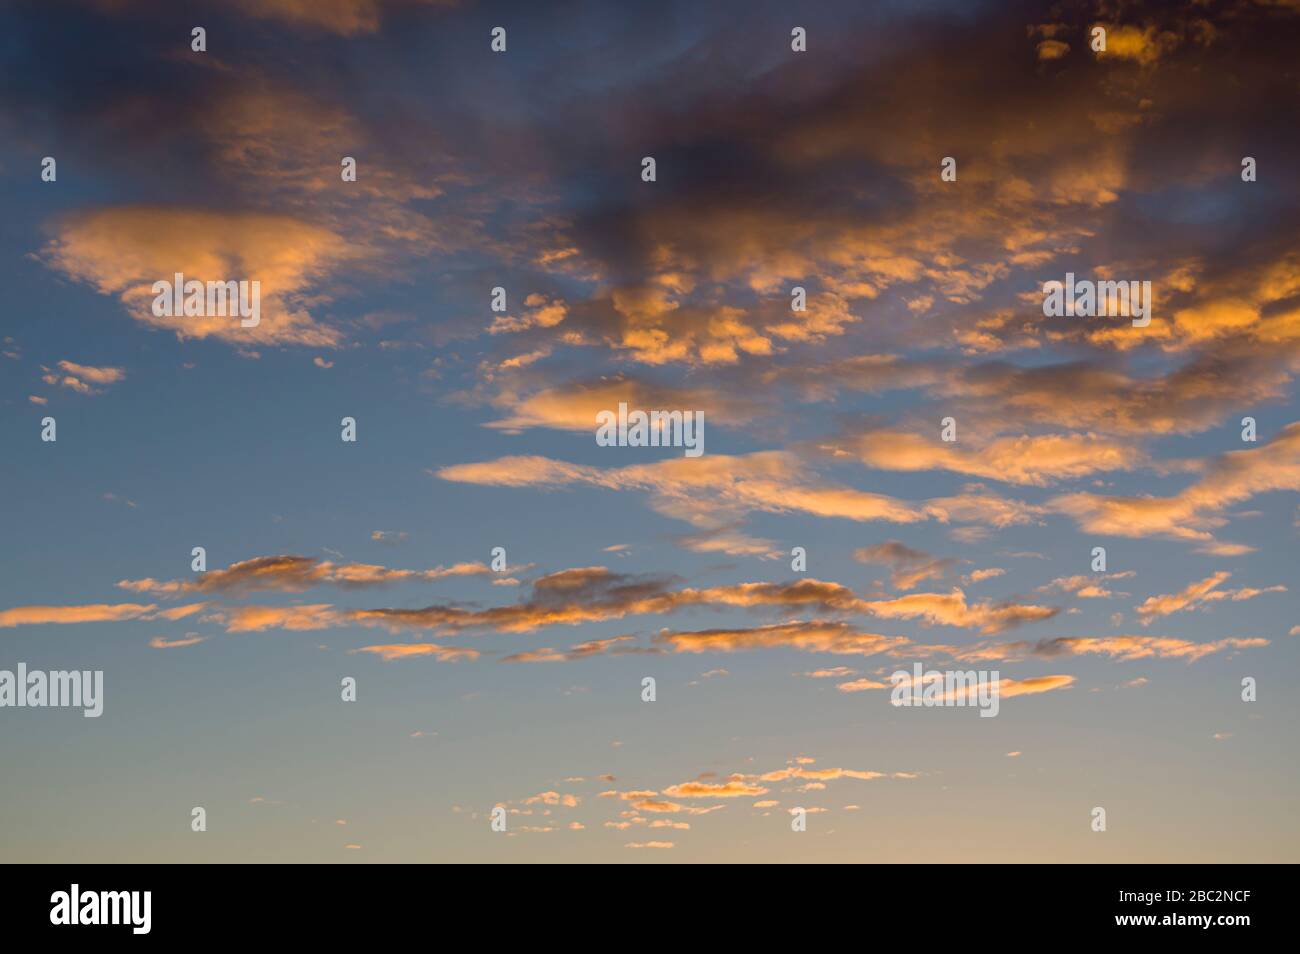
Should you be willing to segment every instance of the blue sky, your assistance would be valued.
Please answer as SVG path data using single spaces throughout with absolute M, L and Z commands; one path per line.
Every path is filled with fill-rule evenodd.
M 17 861 L 1294 861 L 1295 567 L 1300 483 L 1300 251 L 1296 247 L 1295 11 L 1268 4 L 1134 5 L 1121 16 L 1089 5 L 818 4 L 795 17 L 781 4 L 464 4 L 349 0 L 172 6 L 142 2 L 9 5 L 0 15 L 0 279 L 9 291 L 0 326 L 1 668 L 104 670 L 106 710 L 0 709 L 0 855 Z M 918 660 L 933 668 L 998 670 L 1009 693 L 995 719 L 964 708 L 894 709 L 879 681 Z M 155 318 L 142 290 L 182 269 L 192 278 L 261 280 L 263 320 Z M 1041 286 L 1068 273 L 1153 282 L 1154 321 L 1044 317 Z M 706 452 L 596 445 L 594 412 L 619 405 L 704 411 Z M 341 156 L 358 158 L 357 182 L 339 178 Z M 790 51 L 794 25 L 808 29 L 808 53 Z M 208 574 L 190 571 L 193 546 L 207 549 Z M 792 286 L 808 288 L 808 311 L 790 310 Z M 506 53 L 488 49 L 494 25 L 508 29 Z M 1092 26 L 1107 29 L 1108 51 L 1089 49 Z M 1258 702 L 1241 701 L 1242 678 L 1259 680 Z M 507 288 L 507 312 L 489 309 L 492 287 Z M 190 50 L 190 27 L 202 23 L 208 50 Z M 207 809 L 208 831 L 190 831 L 192 807 Z M 358 441 L 340 441 L 341 418 L 357 420 Z M 57 181 L 40 181 L 43 156 L 57 158 Z M 57 419 L 58 441 L 39 440 L 43 417 Z M 357 679 L 357 702 L 340 700 L 341 678 Z M 957 181 L 940 179 L 942 157 L 957 157 Z M 488 825 L 496 805 L 509 811 L 506 833 Z M 791 831 L 793 808 L 809 809 L 807 831 Z M 1107 808 L 1108 830 L 1090 830 L 1093 807 Z

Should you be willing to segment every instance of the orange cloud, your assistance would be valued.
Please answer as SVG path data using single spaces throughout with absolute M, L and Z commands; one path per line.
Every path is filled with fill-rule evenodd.
M 722 783 L 710 783 L 694 781 L 670 786 L 664 790 L 664 794 L 671 797 L 692 798 L 732 798 L 756 796 L 766 794 L 769 790 L 763 787 L 750 784 L 740 780 L 733 779 Z
M 1000 697 L 1007 698 L 1023 695 L 1039 694 L 1067 687 L 1073 685 L 1076 677 L 1068 675 L 1048 675 L 1017 680 L 1006 678 L 1000 679 L 998 683 L 998 692 Z
M 160 649 L 180 648 L 195 645 L 205 640 L 205 638 L 193 633 L 187 633 L 185 638 L 170 640 L 163 637 L 155 637 L 150 640 L 149 644 L 151 648 Z
M 726 526 L 752 511 L 775 513 L 799 512 L 821 517 L 909 524 L 928 520 L 972 522 L 1002 527 L 1033 522 L 1043 510 L 974 488 L 957 495 L 916 503 L 823 482 L 810 472 L 798 455 L 783 451 L 766 451 L 740 456 L 709 454 L 694 459 L 671 458 L 654 463 L 605 470 L 587 465 L 572 464 L 536 456 L 503 457 L 494 461 L 447 466 L 436 472 L 442 480 L 489 486 L 554 488 L 579 485 L 649 493 L 651 506 L 657 511 L 711 530 Z
M 82 394 L 89 395 L 101 393 L 100 388 L 124 380 L 125 372 L 122 368 L 112 367 L 97 367 L 78 364 L 67 360 L 60 360 L 58 364 L 59 373 L 43 367 L 42 382 L 52 386 L 61 386 Z
M 75 214 L 59 223 L 55 237 L 42 251 L 43 262 L 69 277 L 92 285 L 102 294 L 116 295 L 135 319 L 150 327 L 173 331 L 180 338 L 213 338 L 244 346 L 295 344 L 328 348 L 341 342 L 340 332 L 317 321 L 307 310 L 309 302 L 322 300 L 318 282 L 350 255 L 347 242 L 329 230 L 286 215 L 251 212 L 226 212 L 154 206 L 125 206 Z M 179 271 L 187 281 L 260 281 L 260 324 L 243 328 L 239 316 L 154 316 L 152 309 L 155 281 L 172 281 Z
M 973 447 L 929 440 L 911 432 L 883 430 L 870 430 L 833 442 L 833 446 L 857 457 L 865 466 L 894 471 L 919 471 L 942 470 L 1021 485 L 1044 486 L 1060 480 L 1084 477 L 1095 473 L 1131 469 L 1145 461 L 1145 455 L 1131 445 L 1091 434 L 1060 434 L 998 438 Z
M 1203 477 L 1172 497 L 1108 497 L 1079 493 L 1054 498 L 1050 505 L 1075 519 L 1080 528 L 1090 533 L 1128 537 L 1160 537 L 1197 543 L 1202 551 L 1234 556 L 1252 548 L 1217 541 L 1212 532 L 1228 523 L 1220 512 L 1226 507 L 1270 491 L 1285 490 L 1300 491 L 1300 421 L 1288 424 L 1274 440 L 1256 449 L 1227 452 L 1207 464 Z
M 655 652 L 652 650 L 637 650 L 624 646 L 625 642 L 635 642 L 635 637 L 625 635 L 611 638 L 590 640 L 574 645 L 568 652 L 560 652 L 550 648 L 545 648 L 517 653 L 502 658 L 501 662 L 567 662 L 607 653 L 612 650 L 616 655 L 619 651 Z
M 1210 603 L 1222 600 L 1242 601 L 1269 592 L 1285 592 L 1287 587 L 1280 585 L 1264 588 L 1245 588 L 1234 590 L 1218 590 L 1219 585 L 1231 577 L 1231 572 L 1219 571 L 1200 581 L 1193 582 L 1178 593 L 1152 596 L 1135 608 L 1142 625 L 1148 625 L 1157 618 L 1179 612 L 1201 608 Z
M 520 395 L 507 386 L 492 401 L 493 405 L 509 409 L 507 416 L 486 426 L 509 433 L 516 433 L 535 427 L 594 432 L 599 411 L 617 410 L 620 403 L 626 403 L 630 409 L 674 409 L 703 411 L 709 424 L 738 425 L 753 419 L 760 409 L 746 399 L 714 389 L 665 387 L 636 378 L 621 375 L 593 382 L 577 382 Z
M 0 629 L 22 625 L 61 624 L 120 621 L 140 618 L 157 609 L 156 605 L 128 604 L 88 604 L 73 606 L 55 606 L 41 605 L 21 606 L 0 612 Z
M 675 813 L 684 811 L 685 807 L 677 803 L 664 800 L 642 799 L 632 803 L 632 807 L 637 811 L 657 813 Z
M 257 632 L 269 629 L 283 629 L 293 631 L 306 631 L 323 629 L 341 625 L 342 620 L 338 612 L 329 604 L 305 604 L 285 607 L 265 606 L 243 606 L 214 608 L 204 619 L 224 624 L 228 632 Z
M 864 563 L 882 563 L 893 567 L 891 582 L 894 587 L 901 590 L 908 590 L 927 579 L 941 578 L 952 567 L 959 562 L 954 559 L 937 559 L 922 551 L 913 549 L 895 539 L 883 543 L 857 549 L 853 553 L 854 558 Z
M 806 651 L 840 654 L 871 655 L 889 652 L 908 644 L 907 638 L 885 636 L 858 631 L 847 623 L 811 621 L 785 623 L 742 629 L 715 629 L 692 632 L 664 631 L 655 636 L 655 641 L 666 646 L 674 653 L 730 652 L 770 648 L 794 648 Z
M 1068 651 L 1076 654 L 1087 653 L 1100 653 L 1127 660 L 1155 657 L 1178 658 L 1195 661 L 1216 653 L 1235 649 L 1260 648 L 1270 643 L 1266 638 L 1226 638 L 1200 643 L 1166 637 L 1145 639 L 1137 636 L 1117 636 L 1075 640 L 1070 642 Z M 1052 640 L 1053 645 L 1062 641 Z
M 395 629 L 421 628 L 457 631 L 472 628 L 488 628 L 503 632 L 528 632 L 545 626 L 619 619 L 629 615 L 664 614 L 695 606 L 726 606 L 744 608 L 818 609 L 840 612 L 867 612 L 868 605 L 842 584 L 809 579 L 786 583 L 747 583 L 706 588 L 669 590 L 667 580 L 637 578 L 615 573 L 601 566 L 559 571 L 539 578 L 534 584 L 531 600 L 477 611 L 446 603 L 417 609 L 366 609 L 347 612 L 349 621 Z
M 451 577 L 474 575 L 490 575 L 491 571 L 487 565 L 475 562 L 458 564 L 426 570 L 398 570 L 376 565 L 353 563 L 338 564 L 310 557 L 281 555 L 254 558 L 234 563 L 227 568 L 209 571 L 187 580 L 159 581 L 149 578 L 138 580 L 121 580 L 115 585 L 129 591 L 168 596 L 196 592 L 245 592 L 270 590 L 296 592 L 321 584 L 333 584 L 348 588 L 357 588 L 409 581 L 430 581 Z
M 775 782 L 790 779 L 801 779 L 823 781 L 847 778 L 862 780 L 871 780 L 889 777 L 886 773 L 845 769 L 841 768 L 809 769 L 800 765 L 797 765 L 759 775 L 759 780 L 766 782 Z
M 892 688 L 892 684 L 865 677 L 837 684 L 836 689 L 841 692 L 850 693 L 869 690 Z
M 1135 570 L 1112 573 L 1097 573 L 1056 578 L 1049 583 L 1038 588 L 1040 592 L 1061 592 L 1070 593 L 1081 599 L 1101 599 L 1110 598 L 1115 595 L 1105 584 L 1107 581 L 1131 578 L 1136 575 Z
M 987 643 L 969 647 L 936 647 L 963 661 L 1019 661 L 1031 656 L 1051 658 L 1063 655 L 1103 655 L 1122 661 L 1158 658 L 1183 660 L 1193 662 L 1219 652 L 1268 646 L 1269 640 L 1261 638 L 1226 638 L 1200 643 L 1180 638 L 1130 635 L 1100 637 L 1061 637 L 1043 640 L 1036 643 L 1021 642 L 996 644 Z
M 1178 46 L 1180 41 L 1179 36 L 1171 32 L 1159 30 L 1154 26 L 1100 24 L 1106 31 L 1106 49 L 1095 54 L 1101 59 L 1110 58 L 1131 60 L 1144 67 L 1151 66 Z
M 948 594 L 924 593 L 910 594 L 890 600 L 876 601 L 863 601 L 862 606 L 866 611 L 883 618 L 898 619 L 921 619 L 927 623 L 976 628 L 985 633 L 994 633 L 1029 622 L 1052 618 L 1060 612 L 1060 608 L 1027 604 L 982 602 L 968 605 L 962 589 L 954 587 Z
M 1069 45 L 1061 41 L 1048 39 L 1040 41 L 1036 47 L 1036 53 L 1039 61 L 1047 61 L 1059 59 L 1065 56 L 1069 50 Z
M 1015 696 L 1040 694 L 1072 686 L 1077 678 L 1071 675 L 1057 674 L 1016 680 L 1009 677 L 1002 677 L 993 682 L 999 698 L 1010 698 Z M 968 684 L 944 690 L 935 697 L 944 703 L 962 700 L 971 705 L 976 704 L 979 687 L 977 682 L 972 681 Z M 838 688 L 842 691 L 853 692 L 868 689 L 893 689 L 893 683 L 864 685 L 865 679 L 857 682 L 841 684 Z M 909 678 L 900 683 L 906 685 L 913 681 Z
M 477 650 L 459 647 L 447 647 L 426 643 L 408 643 L 365 646 L 349 651 L 353 653 L 368 653 L 377 655 L 385 662 L 405 659 L 432 656 L 441 662 L 456 662 L 464 660 L 473 661 L 481 655 Z

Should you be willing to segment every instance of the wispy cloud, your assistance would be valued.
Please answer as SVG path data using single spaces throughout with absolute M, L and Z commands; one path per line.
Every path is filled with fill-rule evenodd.
M 232 564 L 228 567 L 195 575 L 192 579 L 160 581 L 151 578 L 118 581 L 117 587 L 131 591 L 162 596 L 173 596 L 190 593 L 232 593 L 262 591 L 299 592 L 315 586 L 328 584 L 355 589 L 414 581 L 431 581 L 460 576 L 486 576 L 492 572 L 485 563 L 471 562 L 424 570 L 404 570 L 369 564 L 331 562 L 303 556 L 281 555 L 252 558 Z
M 1248 587 L 1231 590 L 1222 590 L 1218 587 L 1232 576 L 1229 571 L 1219 571 L 1204 579 L 1191 583 L 1178 593 L 1152 596 L 1135 608 L 1140 621 L 1144 626 L 1163 616 L 1204 608 L 1210 604 L 1224 600 L 1238 602 L 1271 592 L 1286 592 L 1285 585 L 1276 585 L 1263 588 Z

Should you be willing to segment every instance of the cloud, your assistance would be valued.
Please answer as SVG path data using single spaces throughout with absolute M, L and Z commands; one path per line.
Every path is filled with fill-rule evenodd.
M 764 559 L 777 559 L 783 555 L 775 541 L 750 535 L 732 527 L 721 527 L 714 529 L 706 529 L 693 533 L 676 535 L 673 540 L 682 548 L 699 553 L 722 553 L 733 556 L 749 556 Z
M 0 611 L 0 628 L 7 628 L 21 625 L 68 624 L 95 622 L 114 622 L 140 618 L 157 609 L 156 605 L 129 604 L 93 604 L 66 606 L 30 605 Z
M 915 433 L 880 429 L 865 429 L 842 436 L 823 446 L 854 456 L 869 468 L 907 472 L 941 470 L 1021 485 L 1046 486 L 1061 480 L 1079 478 L 1102 472 L 1132 469 L 1145 461 L 1145 455 L 1130 444 L 1091 434 L 1024 435 L 1000 438 L 973 445 L 967 440 L 960 445 L 926 439 Z
M 1105 497 L 1083 493 L 1060 496 L 1050 501 L 1053 508 L 1074 518 L 1081 529 L 1089 533 L 1129 537 L 1159 537 L 1196 543 L 1205 552 L 1234 555 L 1251 548 L 1217 542 L 1213 532 L 1229 522 L 1220 513 L 1228 506 L 1274 490 L 1300 490 L 1300 421 L 1288 424 L 1274 440 L 1255 449 L 1226 452 L 1207 463 L 1202 477 L 1180 492 L 1169 497 Z
M 169 640 L 164 637 L 155 637 L 150 640 L 149 644 L 151 648 L 162 649 L 180 648 L 195 645 L 207 639 L 195 633 L 187 633 L 184 638 Z
M 784 767 L 763 773 L 732 773 L 722 778 L 713 772 L 704 772 L 691 780 L 658 788 L 611 789 L 599 792 L 596 801 L 616 807 L 616 819 L 603 821 L 603 827 L 623 831 L 639 827 L 690 831 L 692 823 L 671 817 L 685 815 L 699 818 L 724 810 L 738 799 L 753 799 L 770 794 L 770 785 L 781 783 L 800 783 L 798 791 L 824 790 L 831 783 L 843 780 L 870 781 L 885 779 L 910 780 L 919 777 L 913 772 L 885 772 L 837 767 L 815 767 L 816 759 L 802 755 L 788 760 Z M 524 806 L 544 805 L 577 808 L 581 798 L 552 790 L 521 800 Z M 780 804 L 777 798 L 766 798 L 752 803 L 754 809 L 770 808 Z M 533 808 L 511 808 L 511 813 L 530 814 Z M 600 776 L 605 780 L 613 781 L 611 776 Z
M 1222 342 L 1209 353 L 1193 355 L 1187 362 L 1163 373 L 1138 378 L 1128 373 L 1112 359 L 1100 356 L 1021 367 L 1002 359 L 976 364 L 896 362 L 896 377 L 933 377 L 933 390 L 946 400 L 961 400 L 964 419 L 987 431 L 998 432 L 1012 422 L 1017 429 L 1032 424 L 1124 437 L 1113 449 L 1112 462 L 1130 467 L 1142 459 L 1129 441 L 1154 435 L 1198 433 L 1221 422 L 1225 416 L 1241 406 L 1258 404 L 1285 395 L 1291 374 L 1287 352 L 1276 348 L 1263 350 L 1238 342 Z
M 549 648 L 515 653 L 501 658 L 500 662 L 565 662 L 583 659 L 602 654 L 617 654 L 631 652 L 653 652 L 655 651 L 625 646 L 626 643 L 635 641 L 634 637 L 625 635 L 611 638 L 590 640 L 573 645 L 566 653 Z
M 558 571 L 536 579 L 530 597 L 520 602 L 480 610 L 446 602 L 419 608 L 381 608 L 338 610 L 322 605 L 316 614 L 295 614 L 320 626 L 352 623 L 385 627 L 391 630 L 418 629 L 452 632 L 480 629 L 502 632 L 527 632 L 553 625 L 571 625 L 620 619 L 634 615 L 664 615 L 692 607 L 758 609 L 870 615 L 976 628 L 987 634 L 1056 615 L 1058 608 L 1008 602 L 967 602 L 960 588 L 947 594 L 919 593 L 892 600 L 864 600 L 842 584 L 807 578 L 785 583 L 756 582 L 700 588 L 672 588 L 672 579 L 631 576 L 595 566 Z M 885 650 L 899 638 L 860 632 L 840 620 L 776 624 L 752 629 L 722 629 L 693 633 L 660 633 L 655 641 L 675 652 L 729 651 L 767 646 L 788 646 L 815 651 L 868 654 Z M 534 662 L 579 658 L 623 645 L 624 637 L 606 643 L 598 640 L 576 646 L 567 655 L 548 648 L 516 654 L 508 660 Z M 234 624 L 242 610 L 219 610 Z
M 868 690 L 883 689 L 892 688 L 891 684 L 874 679 L 868 678 L 861 678 L 837 684 L 836 689 L 841 692 L 850 693 Z
M 1074 676 L 1057 674 L 1044 676 L 1033 677 L 1017 680 L 1005 677 L 998 681 L 998 693 L 1001 698 L 1009 698 L 1024 695 L 1031 695 L 1040 694 L 1072 686 L 1076 681 Z
M 664 789 L 664 794 L 671 797 L 690 798 L 729 798 L 748 797 L 766 794 L 770 790 L 761 786 L 750 784 L 740 779 L 732 779 L 721 783 L 711 783 L 694 781 L 677 784 Z
M 937 559 L 922 551 L 913 549 L 896 540 L 857 549 L 853 553 L 854 559 L 864 563 L 882 563 L 893 567 L 891 578 L 892 585 L 899 590 L 910 590 L 923 580 L 940 578 L 959 561 L 951 558 Z
M 509 457 L 490 462 L 449 466 L 438 471 L 439 478 L 452 481 L 497 486 L 559 486 L 576 483 L 613 489 L 647 491 L 656 497 L 655 507 L 663 513 L 679 506 L 684 520 L 703 508 L 692 504 L 692 495 L 710 495 L 713 503 L 740 514 L 751 509 L 773 512 L 792 510 L 859 520 L 890 520 L 909 523 L 925 517 L 907 504 L 884 496 L 829 486 L 819 486 L 806 480 L 801 463 L 792 455 L 781 452 L 761 452 L 743 456 L 709 455 L 687 461 L 688 467 L 676 459 L 606 470 L 534 457 Z
M 280 555 L 253 558 L 233 563 L 228 568 L 209 571 L 184 580 L 160 581 L 151 578 L 118 581 L 118 588 L 169 597 L 187 593 L 235 593 L 259 591 L 299 592 L 318 585 L 331 584 L 345 588 L 356 589 L 412 581 L 430 581 L 459 576 L 490 575 L 491 571 L 487 565 L 475 562 L 423 570 L 397 570 L 378 565 L 324 561 L 317 558 L 291 555 Z
M 1160 636 L 1119 635 L 1102 637 L 1061 637 L 1042 640 L 1036 643 L 1023 642 L 996 644 L 982 644 L 971 647 L 949 647 L 954 657 L 967 661 L 1018 661 L 1030 656 L 1053 658 L 1064 655 L 1104 655 L 1120 661 L 1131 661 L 1143 659 L 1180 659 L 1192 663 L 1215 653 L 1268 646 L 1269 640 L 1256 637 L 1241 638 L 1232 637 L 1204 642 Z
M 1149 625 L 1155 618 L 1175 613 L 1205 602 L 1217 587 L 1232 575 L 1226 571 L 1220 571 L 1203 580 L 1190 584 L 1177 594 L 1150 597 L 1137 607 L 1136 611 L 1143 625 Z
M 931 624 L 976 628 L 985 633 L 994 633 L 1030 622 L 1052 618 L 1060 612 L 1060 608 L 1007 602 L 994 603 L 987 600 L 968 605 L 962 589 L 954 587 L 948 594 L 924 593 L 910 594 L 890 600 L 864 601 L 862 605 L 865 610 L 879 617 L 891 619 L 919 619 Z
M 343 616 L 329 604 L 304 604 L 284 607 L 252 605 L 248 606 L 222 607 L 211 609 L 204 620 L 223 624 L 228 632 L 258 632 L 270 629 L 282 629 L 292 631 L 309 631 L 335 627 L 343 624 Z
M 1061 41 L 1048 39 L 1040 41 L 1036 47 L 1036 55 L 1040 61 L 1049 61 L 1062 58 L 1068 53 L 1070 48 L 1068 44 Z
M 426 643 L 408 643 L 365 646 L 349 651 L 353 653 L 368 653 L 377 655 L 385 662 L 431 656 L 441 662 L 457 662 L 466 660 L 471 661 L 479 658 L 481 654 L 477 650 L 460 647 L 447 647 Z
M 789 610 L 811 608 L 843 612 L 860 611 L 867 605 L 849 589 L 840 584 L 809 578 L 787 583 L 746 583 L 717 587 L 671 589 L 672 579 L 657 577 L 641 577 L 613 572 L 604 567 L 594 566 L 553 572 L 535 580 L 530 598 L 519 603 L 478 610 L 451 604 L 438 604 L 416 609 L 379 608 L 348 611 L 350 621 L 396 629 L 409 628 L 445 629 L 453 632 L 477 627 L 502 632 L 528 632 L 545 626 L 615 620 L 631 615 L 666 614 L 690 607 L 776 608 Z
M 40 252 L 45 264 L 71 278 L 92 285 L 101 294 L 117 296 L 132 317 L 146 326 L 172 331 L 181 339 L 213 338 L 242 346 L 272 345 L 337 346 L 341 333 L 312 317 L 307 307 L 324 300 L 318 283 L 351 254 L 345 240 L 327 229 L 281 213 L 231 212 L 156 206 L 124 206 L 74 213 L 57 223 L 55 237 Z M 239 316 L 154 316 L 152 283 L 174 280 L 174 273 L 183 273 L 186 281 L 260 281 L 260 324 L 242 328 Z
M 552 790 L 543 792 L 522 800 L 522 804 L 528 805 L 539 804 L 568 807 L 577 807 L 580 801 L 579 797 L 569 793 L 560 793 Z
M 856 675 L 856 671 L 844 666 L 831 667 L 819 669 L 802 673 L 803 676 L 810 678 L 840 678 L 852 675 Z
M 665 800 L 647 799 L 642 799 L 632 802 L 632 808 L 638 811 L 654 813 L 675 813 L 685 811 L 685 806 Z
M 543 295 L 533 293 L 525 297 L 524 304 L 528 310 L 523 317 L 514 317 L 504 314 L 496 314 L 488 330 L 488 334 L 513 334 L 536 328 L 551 328 L 563 322 L 568 314 L 564 302 L 559 299 L 549 299 Z M 532 361 L 516 359 L 503 363 L 502 367 L 521 366 Z M 550 352 L 546 348 L 538 357 L 544 356 Z
M 1160 329 L 1163 346 L 1170 349 L 1184 349 L 1209 346 L 1237 350 L 1247 348 L 1284 357 L 1293 356 L 1300 337 L 1300 311 L 1295 308 L 1294 297 L 1300 286 L 1300 250 L 1287 248 L 1279 250 L 1266 250 L 1226 268 L 1209 268 L 1202 259 L 1192 259 L 1183 266 L 1182 277 L 1195 293 L 1187 297 Z M 1120 334 L 1115 344 L 1124 347 L 1140 343 L 1132 340 L 1131 330 Z
M 1272 586 L 1265 589 L 1245 588 L 1234 590 L 1218 590 L 1220 585 L 1232 576 L 1231 572 L 1219 571 L 1204 579 L 1190 584 L 1178 593 L 1152 596 L 1135 608 L 1141 624 L 1147 626 L 1157 618 L 1180 612 L 1203 608 L 1210 603 L 1223 600 L 1242 601 L 1270 592 L 1286 592 L 1286 587 L 1281 585 Z
M 884 653 L 907 644 L 908 639 L 862 632 L 845 622 L 808 621 L 775 624 L 750 628 L 721 628 L 690 632 L 664 630 L 655 636 L 655 641 L 675 653 L 730 652 L 775 648 L 791 648 L 811 652 L 823 652 L 836 654 L 873 655 Z
M 710 454 L 696 459 L 672 458 L 654 463 L 602 470 L 593 466 L 567 463 L 536 456 L 513 456 L 480 463 L 453 465 L 436 471 L 442 480 L 487 486 L 555 488 L 578 485 L 648 493 L 651 507 L 661 514 L 692 522 L 704 530 L 729 526 L 751 511 L 774 513 L 802 513 L 820 517 L 908 524 L 930 520 L 972 522 L 1002 527 L 1034 522 L 1043 511 L 1022 502 L 1003 498 L 975 486 L 959 494 L 916 503 L 820 481 L 796 454 L 782 451 L 767 451 L 738 456 Z
M 376 32 L 380 28 L 384 7 L 397 7 L 403 2 L 408 5 L 454 6 L 459 0 L 234 0 L 240 11 L 251 17 L 276 20 L 297 27 L 306 27 L 347 36 Z
M 1009 677 L 1001 677 L 993 682 L 999 698 L 1010 698 L 1023 695 L 1035 695 L 1070 687 L 1075 683 L 1076 677 L 1064 673 L 1017 680 Z M 939 701 L 949 703 L 964 699 L 970 705 L 976 704 L 979 687 L 976 681 L 966 685 L 940 692 L 936 697 Z M 894 683 L 878 683 L 865 680 L 844 684 L 837 687 L 840 691 L 853 692 L 871 689 L 894 689 Z M 909 678 L 900 682 L 906 686 L 912 682 Z
M 1102 24 L 1106 31 L 1106 49 L 1096 54 L 1100 59 L 1113 58 L 1131 60 L 1144 67 L 1152 66 L 1163 56 L 1175 49 L 1180 41 L 1179 36 L 1169 31 L 1160 30 L 1152 24 L 1146 26 Z
M 530 428 L 540 427 L 595 433 L 597 414 L 602 411 L 616 411 L 620 403 L 626 403 L 629 409 L 702 411 L 708 423 L 736 426 L 752 420 L 760 411 L 749 399 L 708 388 L 681 388 L 658 385 L 639 378 L 621 374 L 597 381 L 573 382 L 524 394 L 517 393 L 513 387 L 506 387 L 490 401 L 495 406 L 508 409 L 507 417 L 488 423 L 488 427 L 510 433 L 518 433 Z
M 125 370 L 117 367 L 97 367 L 78 364 L 67 360 L 62 360 L 57 363 L 58 372 L 52 370 L 43 366 L 42 382 L 52 386 L 61 386 L 84 395 L 93 395 L 102 393 L 102 387 L 125 380 Z
M 674 579 L 620 574 L 598 566 L 557 571 L 535 579 L 530 596 L 521 602 L 479 609 L 449 602 L 418 608 L 343 608 L 327 603 L 288 605 L 228 605 L 205 601 L 160 609 L 156 604 L 102 604 L 85 607 L 20 607 L 0 612 L 0 625 L 144 618 L 174 621 L 201 614 L 204 621 L 220 624 L 229 632 L 257 632 L 273 629 L 307 631 L 358 624 L 405 630 L 528 632 L 542 627 L 614 620 L 631 615 L 663 615 L 694 607 L 874 615 L 890 618 L 915 618 L 992 632 L 1056 614 L 1055 608 L 1009 603 L 967 603 L 960 589 L 947 594 L 914 594 L 894 600 L 864 600 L 842 584 L 809 578 L 784 583 L 754 582 L 708 587 L 673 587 Z M 397 571 L 297 557 L 252 559 L 187 581 L 123 580 L 118 585 L 134 590 L 173 596 L 194 591 L 221 594 L 270 589 L 294 592 L 323 581 L 362 587 L 402 579 L 459 575 L 455 567 L 429 571 Z M 782 646 L 837 653 L 870 654 L 886 651 L 907 640 L 860 631 L 840 619 L 685 633 L 660 632 L 655 641 L 672 652 L 704 652 Z M 603 653 L 656 652 L 661 648 L 634 648 L 630 635 L 580 642 L 565 653 L 549 648 L 512 654 L 504 662 L 569 661 Z
M 889 777 L 887 773 L 837 768 L 824 768 L 811 769 L 799 764 L 782 769 L 760 774 L 759 779 L 764 782 L 777 782 L 792 779 L 799 779 L 825 781 L 846 778 L 861 780 L 872 780 Z
M 1069 593 L 1081 599 L 1107 599 L 1116 595 L 1104 584 L 1108 581 L 1131 578 L 1136 575 L 1135 570 L 1112 573 L 1097 573 L 1056 578 L 1037 589 L 1041 592 L 1060 592 Z
M 208 609 L 211 604 L 206 602 L 188 604 L 160 609 L 151 614 L 149 618 L 155 618 L 170 621 L 175 621 L 187 618 Z

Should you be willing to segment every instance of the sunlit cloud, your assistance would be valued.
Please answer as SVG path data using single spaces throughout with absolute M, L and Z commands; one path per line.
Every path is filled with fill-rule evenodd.
M 1274 440 L 1256 449 L 1233 451 L 1220 455 L 1208 464 L 1203 476 L 1173 496 L 1109 497 L 1083 493 L 1065 495 L 1052 500 L 1053 507 L 1075 519 L 1085 532 L 1127 537 L 1160 537 L 1194 543 L 1205 552 L 1234 556 L 1252 549 L 1242 545 L 1221 543 L 1213 534 L 1229 522 L 1222 512 L 1227 507 L 1273 490 L 1300 490 L 1300 421 L 1286 426 Z
M 1144 627 L 1162 616 L 1203 608 L 1209 604 L 1224 600 L 1238 602 L 1271 592 L 1286 592 L 1286 587 L 1281 585 L 1259 588 L 1248 587 L 1238 589 L 1222 590 L 1218 587 L 1233 575 L 1226 571 L 1219 571 L 1202 580 L 1191 583 L 1178 593 L 1152 596 L 1134 609 Z
M 51 268 L 94 287 L 99 293 L 118 297 L 131 316 L 146 326 L 174 332 L 178 338 L 215 338 L 243 346 L 291 344 L 318 347 L 333 347 L 341 342 L 341 333 L 313 316 L 307 308 L 320 299 L 319 281 L 350 255 L 346 240 L 326 229 L 286 215 L 252 212 L 225 212 L 157 206 L 122 206 L 72 214 L 58 223 L 55 236 L 44 248 L 40 257 Z M 239 316 L 157 316 L 153 311 L 155 281 L 173 281 L 177 272 L 187 280 L 260 282 L 260 322 L 254 327 L 243 327 Z
M 118 581 L 117 587 L 131 591 L 161 596 L 173 596 L 189 593 L 234 593 L 260 591 L 298 592 L 315 586 L 328 584 L 355 589 L 412 581 L 431 581 L 460 576 L 488 576 L 493 571 L 484 563 L 470 562 L 424 570 L 399 570 L 377 565 L 354 563 L 337 563 L 304 556 L 282 555 L 253 558 L 233 563 L 229 567 L 197 574 L 191 579 L 160 581 L 151 578 Z
M 156 605 L 128 604 L 88 604 L 84 605 L 56 606 L 42 605 L 22 606 L 0 611 L 0 629 L 24 625 L 59 624 L 70 624 L 96 622 L 114 622 L 140 618 L 157 609 Z
M 407 659 L 431 657 L 441 662 L 473 661 L 481 655 L 477 650 L 461 647 L 447 647 L 426 643 L 374 645 L 361 647 L 351 651 L 355 653 L 367 653 L 379 656 L 385 662 Z

